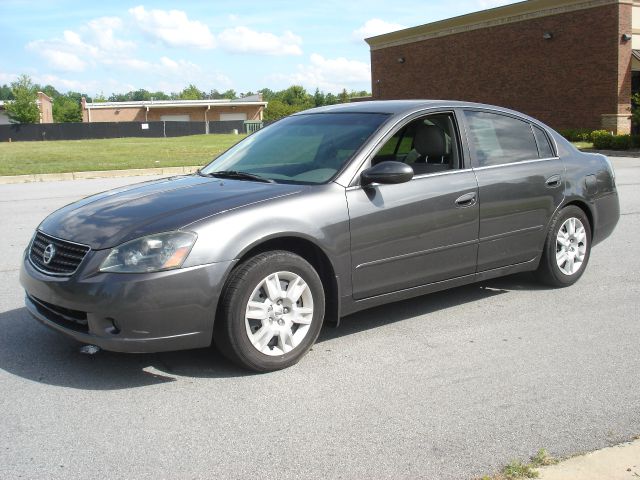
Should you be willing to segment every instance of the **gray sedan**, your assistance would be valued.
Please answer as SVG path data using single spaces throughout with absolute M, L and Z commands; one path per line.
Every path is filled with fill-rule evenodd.
M 213 341 L 228 358 L 254 371 L 271 371 L 293 365 L 312 347 L 324 321 L 338 323 L 340 317 L 366 308 L 517 272 L 534 271 L 541 281 L 560 288 L 577 282 L 588 264 L 591 248 L 611 234 L 620 216 L 614 171 L 605 156 L 580 152 L 550 128 L 526 115 L 494 106 L 448 101 L 388 101 L 345 104 L 310 110 L 288 117 L 244 139 L 194 175 L 175 177 L 133 185 L 89 197 L 55 211 L 41 223 L 26 250 L 20 274 L 29 312 L 40 322 L 83 343 L 121 352 L 149 352 L 206 347 Z

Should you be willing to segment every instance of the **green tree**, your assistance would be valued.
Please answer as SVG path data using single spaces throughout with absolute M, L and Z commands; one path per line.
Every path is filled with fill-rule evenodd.
M 329 93 L 325 95 L 325 104 L 328 105 L 333 105 L 337 103 L 338 103 L 338 99 L 335 94 Z
M 318 107 L 325 105 L 325 96 L 319 89 L 317 87 L 313 96 L 315 106 Z
M 171 98 L 170 96 L 165 93 L 161 91 L 157 91 L 152 93 L 151 94 L 151 98 L 154 100 L 170 100 Z
M 44 93 L 48 96 L 53 99 L 61 95 L 61 93 L 51 85 L 46 85 L 43 87 L 38 87 L 38 85 L 35 85 L 36 91 L 40 91 Z
M 222 93 L 222 98 L 232 100 L 237 98 L 237 94 L 235 90 L 231 89 L 228 90 Z
M 264 111 L 264 121 L 270 121 L 277 120 L 281 118 L 295 113 L 302 109 L 295 106 L 289 105 L 285 103 L 278 99 L 274 99 L 268 102 L 267 108 Z
M 107 101 L 107 99 L 102 91 L 100 94 L 96 94 L 93 98 L 93 102 L 98 103 L 102 103 Z
M 79 100 L 66 95 L 62 95 L 55 98 L 53 102 L 53 118 L 55 123 L 72 122 L 82 122 L 82 114 Z
M 263 89 L 259 90 L 258 89 L 258 93 L 262 94 L 262 96 L 263 100 L 268 102 L 277 97 L 276 92 L 270 89 L 266 88 Z
M 314 106 L 313 97 L 307 93 L 303 87 L 298 85 L 294 85 L 281 92 L 281 100 L 285 103 L 289 105 L 300 107 L 300 109 L 305 109 L 310 108 Z
M 4 105 L 11 123 L 39 123 L 40 113 L 36 102 L 37 98 L 37 91 L 29 76 L 23 74 L 19 76 L 17 80 L 11 84 L 12 92 L 14 100 Z
M 342 89 L 344 90 L 338 95 L 338 99 L 340 103 L 348 103 L 350 99 L 350 96 L 346 89 Z
M 204 92 L 200 91 L 195 85 L 191 84 L 180 92 L 179 97 L 182 100 L 197 100 L 204 99 Z
M 5 84 L 1 86 L 0 87 L 0 100 L 13 100 L 13 94 L 10 86 L 9 86 Z

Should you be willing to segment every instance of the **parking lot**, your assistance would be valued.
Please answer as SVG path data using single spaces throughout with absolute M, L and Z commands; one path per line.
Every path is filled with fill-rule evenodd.
M 558 290 L 540 287 L 529 274 L 515 275 L 365 311 L 345 318 L 339 328 L 325 327 L 316 346 L 296 367 L 266 375 L 249 374 L 231 365 L 211 349 L 160 354 L 130 355 L 102 352 L 91 357 L 78 353 L 78 345 L 37 324 L 23 307 L 23 293 L 17 279 L 21 255 L 38 223 L 52 210 L 87 195 L 145 178 L 129 178 L 0 185 L 0 224 L 3 250 L 0 266 L 0 478 L 316 478 L 388 478 L 469 479 L 493 472 L 514 458 L 526 459 L 542 447 L 558 457 L 588 451 L 627 440 L 640 433 L 640 159 L 616 158 L 614 162 L 623 215 L 613 236 L 594 248 L 586 273 L 574 287 Z

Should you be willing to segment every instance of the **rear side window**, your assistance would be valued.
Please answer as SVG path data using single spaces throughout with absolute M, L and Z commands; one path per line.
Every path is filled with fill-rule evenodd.
M 515 118 L 499 114 L 466 110 L 465 114 L 470 132 L 470 148 L 480 167 L 498 165 L 534 159 L 539 158 L 537 146 L 530 123 Z
M 539 154 L 540 158 L 551 158 L 555 156 L 550 144 L 547 136 L 542 129 L 534 125 L 533 128 L 535 136 L 538 146 Z

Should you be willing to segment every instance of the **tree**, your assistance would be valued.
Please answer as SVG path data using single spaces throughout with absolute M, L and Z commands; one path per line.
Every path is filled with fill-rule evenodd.
M 350 100 L 350 96 L 346 89 L 342 89 L 344 90 L 338 95 L 339 102 L 342 103 L 348 103 Z
M 10 86 L 3 84 L 0 88 L 0 100 L 4 101 L 5 100 L 13 100 L 13 94 Z
M 319 107 L 325 105 L 326 99 L 325 100 L 325 95 L 318 89 L 320 88 L 316 88 L 313 98 L 314 98 L 314 103 L 316 107 Z
M 277 120 L 281 118 L 295 113 L 301 109 L 295 106 L 289 105 L 277 99 L 273 99 L 268 103 L 267 107 L 264 111 L 264 120 L 269 121 Z
M 235 90 L 231 89 L 228 90 L 222 93 L 222 98 L 232 100 L 237 98 L 237 94 Z
M 68 95 L 62 95 L 55 98 L 53 102 L 53 118 L 55 123 L 68 122 L 82 122 L 82 114 L 80 104 L 78 100 Z
M 40 118 L 40 113 L 37 104 L 37 91 L 29 76 L 23 74 L 19 76 L 17 80 L 11 84 L 12 92 L 14 100 L 4 105 L 11 123 L 38 123 Z
M 61 95 L 61 93 L 51 85 L 46 85 L 43 87 L 39 87 L 35 84 L 36 91 L 40 91 L 44 93 L 48 96 L 53 99 Z
M 195 85 L 191 84 L 180 92 L 179 97 L 182 100 L 199 100 L 205 98 L 204 92 L 200 91 Z

